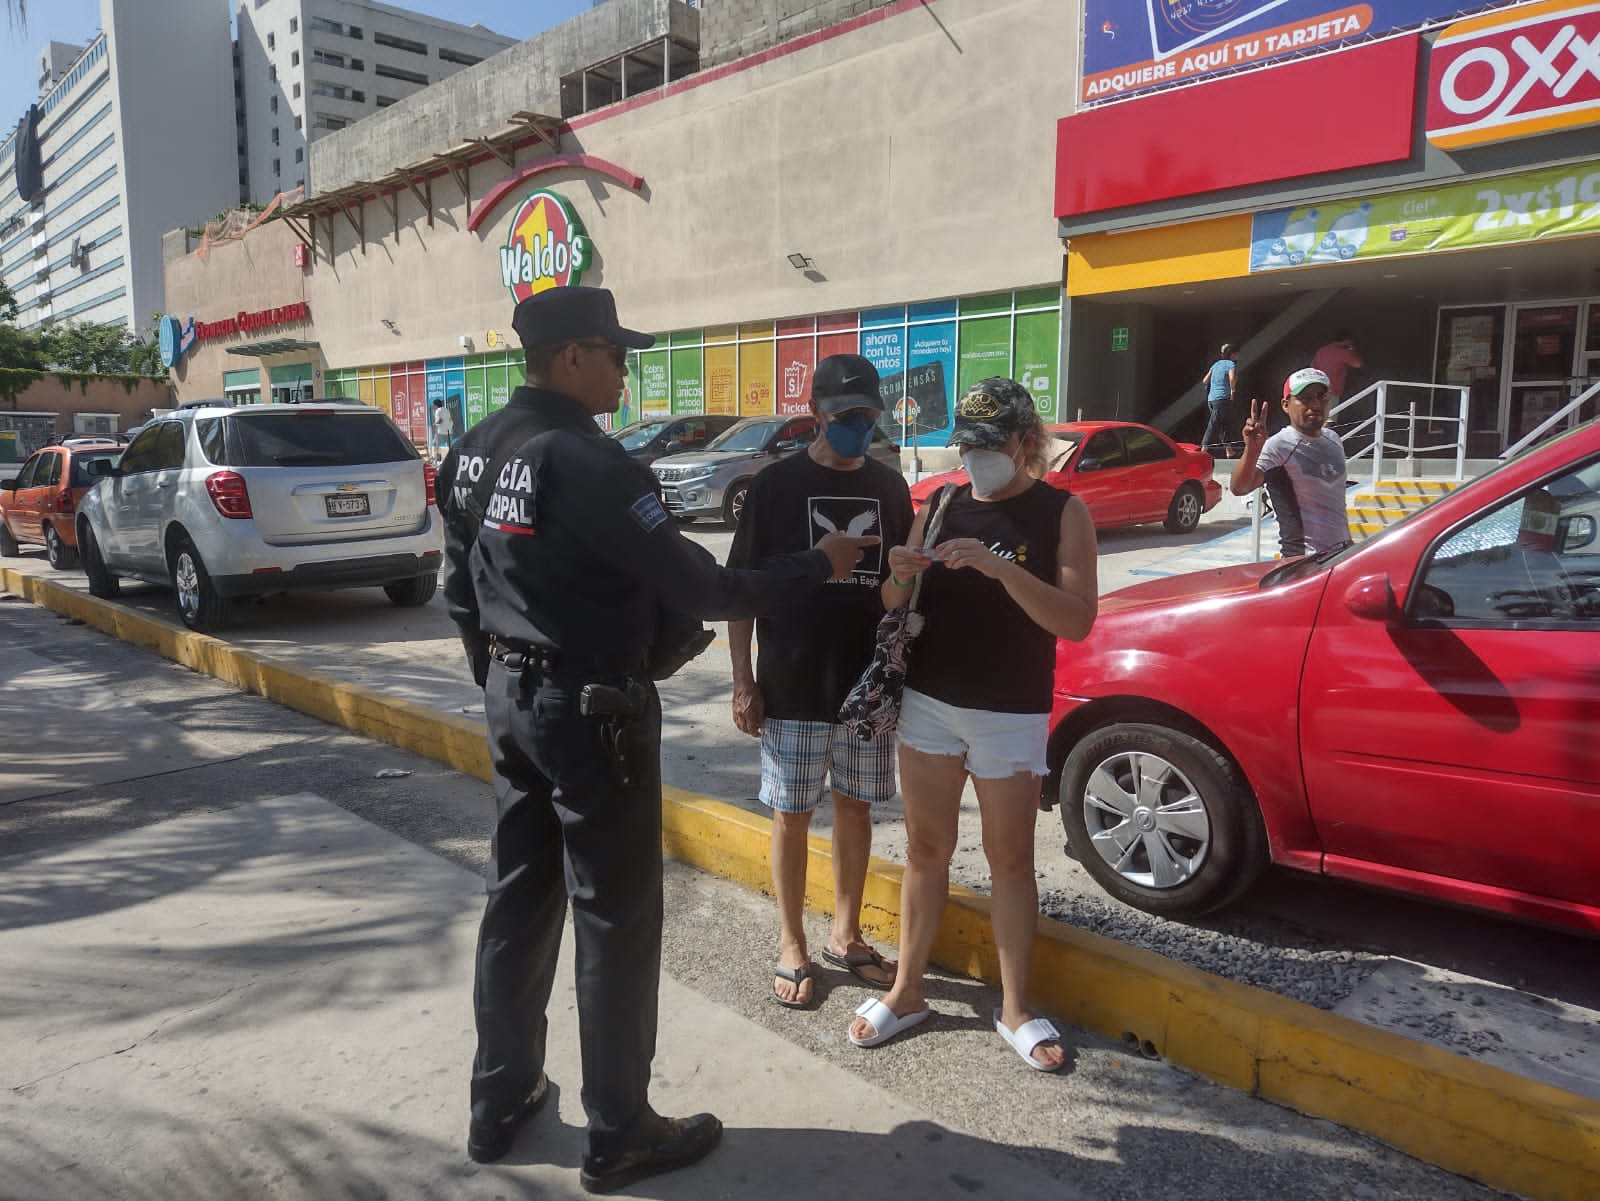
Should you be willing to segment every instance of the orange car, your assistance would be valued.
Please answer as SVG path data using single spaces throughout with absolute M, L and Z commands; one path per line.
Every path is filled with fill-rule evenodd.
M 61 571 L 77 564 L 75 519 L 78 503 L 93 484 L 120 459 L 124 446 L 100 439 L 68 439 L 57 445 L 43 448 L 29 457 L 15 477 L 0 480 L 0 556 L 13 557 L 20 554 L 20 544 L 44 545 L 50 566 Z

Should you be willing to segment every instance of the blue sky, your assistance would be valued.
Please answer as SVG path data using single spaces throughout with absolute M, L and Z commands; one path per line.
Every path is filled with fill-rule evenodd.
M 86 44 L 99 29 L 100 0 L 29 0 L 26 32 L 18 31 L 0 15 L 0 130 L 9 132 L 36 97 L 35 56 L 49 40 Z M 463 23 L 481 23 L 495 32 L 518 39 L 526 39 L 591 7 L 591 0 L 384 0 L 391 5 Z M 214 0 L 233 11 L 232 0 Z

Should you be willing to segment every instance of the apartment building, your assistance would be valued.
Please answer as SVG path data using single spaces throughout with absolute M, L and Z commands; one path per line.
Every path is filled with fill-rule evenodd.
M 164 306 L 162 236 L 168 229 L 204 220 L 234 202 L 238 193 L 232 162 L 235 133 L 229 107 L 231 63 L 228 13 L 213 0 L 159 0 L 161 20 L 151 21 L 151 0 L 101 0 L 101 33 L 85 47 L 51 42 L 39 54 L 40 97 L 0 146 L 0 274 L 20 302 L 19 325 L 28 329 L 49 321 L 77 321 L 142 328 Z
M 308 182 L 308 144 L 513 45 L 515 41 L 480 26 L 460 25 L 365 0 L 240 0 L 237 10 L 236 87 L 238 110 L 238 175 L 240 198 L 260 203 Z

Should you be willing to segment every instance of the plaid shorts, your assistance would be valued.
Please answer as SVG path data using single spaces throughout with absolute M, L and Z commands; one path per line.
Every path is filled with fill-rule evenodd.
M 801 813 L 813 811 L 822 798 L 826 780 L 834 791 L 846 797 L 870 803 L 890 800 L 896 791 L 895 764 L 895 740 L 892 734 L 864 742 L 851 736 L 844 726 L 827 722 L 767 718 L 761 731 L 761 801 L 776 812 Z

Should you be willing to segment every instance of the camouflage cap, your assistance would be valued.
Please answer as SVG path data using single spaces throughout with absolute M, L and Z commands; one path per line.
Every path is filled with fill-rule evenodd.
M 978 449 L 993 449 L 1004 445 L 1016 431 L 1022 428 L 1029 415 L 1037 412 L 1032 395 L 1019 383 L 1006 377 L 989 377 L 971 386 L 960 399 L 956 406 L 953 431 L 948 445 Z

